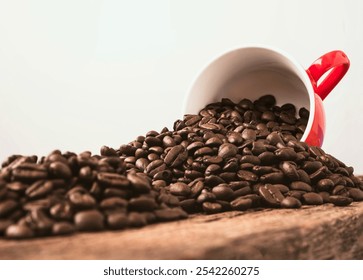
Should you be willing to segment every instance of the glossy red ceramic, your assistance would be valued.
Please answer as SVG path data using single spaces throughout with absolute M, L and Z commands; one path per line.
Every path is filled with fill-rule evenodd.
M 332 51 L 322 56 L 313 63 L 306 71 L 311 81 L 315 94 L 315 112 L 313 118 L 313 122 L 309 133 L 305 141 L 308 144 L 321 147 L 324 139 L 325 127 L 325 114 L 323 104 L 322 102 L 343 77 L 348 70 L 350 65 L 350 61 L 344 52 L 340 51 Z M 319 81 L 325 73 L 328 75 L 321 81 Z

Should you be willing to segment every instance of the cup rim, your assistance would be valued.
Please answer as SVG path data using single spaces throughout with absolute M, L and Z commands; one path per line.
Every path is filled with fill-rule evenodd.
M 231 53 L 231 52 L 238 51 L 244 49 L 261 49 L 273 52 L 285 58 L 291 62 L 294 66 L 299 77 L 302 81 L 308 93 L 310 106 L 309 110 L 310 114 L 306 128 L 300 140 L 298 141 L 306 141 L 311 129 L 314 120 L 315 112 L 315 93 L 310 79 L 306 71 L 300 63 L 291 55 L 287 52 L 279 48 L 273 46 L 261 44 L 249 44 L 247 45 L 240 45 L 229 49 L 215 56 L 205 64 L 194 77 L 193 82 L 189 85 L 187 93 L 184 98 L 183 102 L 182 111 L 182 115 L 187 114 L 186 109 L 189 98 L 194 85 L 204 72 L 215 62 L 219 59 Z

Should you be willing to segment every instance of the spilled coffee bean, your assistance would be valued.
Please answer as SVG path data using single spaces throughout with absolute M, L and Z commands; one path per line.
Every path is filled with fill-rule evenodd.
M 306 108 L 297 108 L 292 104 L 277 105 L 273 95 L 266 95 L 254 101 L 244 99 L 237 103 L 225 99 L 208 105 L 195 115 L 190 114 L 175 122 L 172 131 L 164 127 L 160 132 L 152 130 L 119 148 L 101 147 L 100 155 L 93 155 L 88 151 L 78 154 L 56 150 L 44 157 L 14 155 L 5 160 L 0 171 L 0 236 L 17 239 L 41 236 L 71 234 L 78 231 L 98 231 L 108 229 L 115 230 L 145 226 L 152 223 L 172 221 L 187 218 L 188 213 L 198 213 L 213 214 L 231 210 L 244 211 L 255 208 L 299 208 L 303 205 L 316 205 L 331 203 L 337 206 L 348 206 L 354 201 L 363 201 L 363 181 L 353 174 L 353 169 L 320 148 L 310 146 L 300 141 L 308 122 L 309 112 Z

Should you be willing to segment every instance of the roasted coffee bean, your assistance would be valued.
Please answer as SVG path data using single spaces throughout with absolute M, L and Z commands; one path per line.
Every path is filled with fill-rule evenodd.
M 324 192 L 319 192 L 319 194 L 322 198 L 324 203 L 329 203 L 330 201 L 330 194 L 327 192 L 326 192 L 322 191 Z
M 275 146 L 279 143 L 284 144 L 283 140 L 280 133 L 278 132 L 273 132 L 269 134 L 266 138 L 266 139 L 270 144 Z
M 85 194 L 77 192 L 76 192 L 69 194 L 69 200 L 74 207 L 77 208 L 87 209 L 88 208 L 94 208 L 96 205 L 96 200 L 89 194 Z
M 323 198 L 318 194 L 313 192 L 310 192 L 303 194 L 303 196 L 302 196 L 305 203 L 305 204 L 312 205 L 319 205 L 323 204 Z
M 297 153 L 291 148 L 280 148 L 275 151 L 275 154 L 278 159 L 284 161 L 294 161 L 297 155 Z
M 207 214 L 213 214 L 218 213 L 222 211 L 222 207 L 220 203 L 214 202 L 204 202 L 202 205 L 203 209 L 206 213 Z
M 280 171 L 279 170 L 273 167 L 269 166 L 254 166 L 252 169 L 254 173 L 255 173 L 259 176 L 270 173 L 276 172 Z
M 276 189 L 274 186 L 273 186 L 269 184 L 265 184 L 259 188 L 259 193 L 266 203 L 273 207 L 279 207 L 284 198 L 284 197 L 277 187 Z
M 304 182 L 300 181 L 295 181 L 290 184 L 290 189 L 292 190 L 296 190 L 308 192 L 312 192 L 313 191 L 312 187 L 308 184 Z
M 297 198 L 290 196 L 291 197 L 287 197 L 282 200 L 281 205 L 282 208 L 300 208 L 302 204 L 301 204 L 300 200 L 297 199 Z
M 330 191 L 334 186 L 334 182 L 332 180 L 328 179 L 322 179 L 317 182 L 316 187 L 319 191 Z
M 166 155 L 164 159 L 164 162 L 169 166 L 174 167 L 178 166 L 184 162 L 187 158 L 188 154 L 187 152 L 182 145 L 178 145 L 171 148 Z
M 104 227 L 104 216 L 97 210 L 86 210 L 84 211 L 78 212 L 74 217 L 74 222 L 77 229 L 81 231 L 93 231 L 102 230 Z
M 292 181 L 296 181 L 300 179 L 300 177 L 297 171 L 296 164 L 288 161 L 284 161 L 281 165 L 280 163 L 280 168 L 285 176 L 290 180 Z
M 257 156 L 251 155 L 245 155 L 241 158 L 240 163 L 250 163 L 254 165 L 260 165 L 261 161 Z
M 75 232 L 76 230 L 75 226 L 72 224 L 68 222 L 58 222 L 54 224 L 53 223 L 52 230 L 52 234 L 55 235 L 62 235 L 71 234 Z
M 107 216 L 107 224 L 109 228 L 114 229 L 119 229 L 126 228 L 128 225 L 129 224 L 129 220 L 126 214 L 125 213 L 121 213 L 117 212 L 116 213 L 112 213 Z
M 102 172 L 97 174 L 97 179 L 101 185 L 102 185 L 106 187 L 114 187 L 123 188 L 128 187 L 130 183 L 129 182 L 125 176 L 117 174 L 111 173 Z
M 355 201 L 363 201 L 363 191 L 359 189 L 355 188 L 350 188 L 349 191 L 349 196 Z
M 278 189 L 281 193 L 285 194 L 285 193 L 289 192 L 289 188 L 285 185 L 281 184 L 274 184 L 273 187 Z
M 0 219 L 0 236 L 2 236 L 5 232 L 8 226 L 9 227 L 11 224 L 12 226 L 13 221 L 9 219 Z
M 141 211 L 139 212 L 147 211 L 151 211 L 157 208 L 158 206 L 154 199 L 149 197 L 144 197 L 140 196 L 142 197 L 133 198 L 130 200 L 128 205 L 130 210 L 135 211 Z
M 298 172 L 300 178 L 298 179 L 301 181 L 308 184 L 311 184 L 311 181 L 309 176 L 304 170 L 300 169 L 296 171 Z
M 162 160 L 156 159 L 158 160 L 151 161 L 149 165 L 147 166 L 145 171 L 151 176 L 153 176 L 157 173 L 166 169 L 166 165 L 163 160 Z
M 19 193 L 24 193 L 24 192 L 29 186 L 26 184 L 19 182 L 14 182 L 12 183 L 4 184 L 4 194 L 5 192 L 5 187 L 6 185 L 6 189 Z M 0 194 L 0 198 L 2 197 Z M 1 189 L 0 191 L 1 193 Z
M 42 210 L 41 209 L 37 209 L 30 212 L 25 218 L 25 222 L 30 228 L 34 230 L 34 232 L 38 235 L 47 235 L 52 232 L 51 231 L 54 221 L 48 217 L 46 213 Z
M 314 173 L 315 172 L 324 165 L 319 161 L 305 161 L 303 165 L 301 166 L 304 170 L 310 174 Z
M 250 182 L 257 182 L 258 178 L 258 176 L 254 174 L 255 173 L 245 170 L 240 170 L 239 172 L 238 170 L 237 177 L 241 180 L 242 180 Z
M 71 220 L 73 215 L 73 212 L 71 204 L 67 202 L 59 202 L 50 208 L 50 213 L 53 218 L 57 220 Z
M 200 211 L 200 206 L 196 201 L 195 199 L 187 199 L 180 202 L 180 204 L 181 208 L 188 213 L 196 213 Z
M 245 211 L 246 210 L 250 208 L 251 208 L 252 204 L 252 200 L 248 198 L 240 197 L 237 198 L 230 202 L 230 204 L 233 210 Z
M 306 193 L 305 191 L 291 190 L 287 193 L 287 195 L 295 198 L 299 200 L 302 200 L 302 195 Z
M 188 216 L 186 212 L 180 208 L 171 208 L 169 209 L 165 209 L 155 210 L 154 213 L 158 221 L 170 221 L 187 218 L 187 216 Z
M 194 157 L 198 157 L 208 155 L 212 155 L 214 154 L 214 150 L 212 148 L 208 147 L 202 147 L 195 151 L 194 156 Z
M 211 187 L 215 186 L 219 184 L 225 183 L 225 181 L 221 178 L 219 176 L 213 175 L 209 175 L 211 176 L 206 176 L 205 179 L 205 185 L 207 185 Z
M 138 192 L 142 193 L 146 193 L 150 191 L 151 189 L 151 185 L 149 181 L 149 180 L 146 179 L 139 175 L 131 173 L 127 173 L 127 178 L 130 182 L 133 188 Z
M 276 156 L 273 152 L 267 151 L 258 155 L 258 157 L 260 160 L 262 165 L 272 165 L 278 162 L 278 160 Z
M 10 199 L 6 199 L 8 200 L 0 201 L 0 218 L 6 217 L 6 216 L 10 214 L 19 207 L 19 203 L 14 200 Z
M 110 197 L 112 198 L 107 198 L 102 200 L 100 203 L 100 208 L 104 210 L 108 209 L 126 209 L 127 205 L 128 205 L 128 201 L 122 198 L 118 197 Z
M 30 227 L 25 225 L 21 225 L 13 224 L 6 228 L 5 235 L 7 238 L 18 239 L 30 238 L 34 236 L 34 232 Z
M 46 179 L 48 175 L 47 169 L 45 166 L 36 164 L 34 163 L 30 163 L 24 162 L 16 167 L 12 172 L 12 176 L 13 176 L 15 181 L 16 180 L 27 182 L 33 182 L 37 180 L 44 179 Z
M 330 196 L 329 199 L 330 202 L 337 206 L 347 206 L 351 204 L 353 200 L 354 199 L 345 196 L 337 195 L 332 195 L 334 196 Z
M 210 175 L 219 173 L 221 171 L 221 167 L 219 165 L 215 164 L 212 164 L 208 166 L 205 171 L 205 175 L 208 176 Z
M 236 175 L 235 172 L 223 172 L 219 174 L 219 177 L 226 182 L 230 182 L 235 180 L 236 179 Z
M 284 183 L 284 175 L 280 170 L 279 172 L 275 172 L 263 175 L 260 177 L 260 181 L 263 183 L 277 184 Z
M 217 200 L 223 200 L 228 201 L 233 198 L 234 194 L 233 190 L 226 184 L 216 185 L 212 190 L 212 193 L 215 195 Z
M 247 186 L 240 188 L 234 191 L 233 195 L 235 198 L 238 197 L 246 195 L 252 193 L 252 190 L 250 186 Z
M 72 172 L 68 165 L 62 162 L 58 161 L 54 162 L 52 162 L 49 167 L 50 172 L 54 178 L 61 178 L 68 179 L 72 177 Z
M 238 150 L 238 148 L 234 145 L 229 143 L 225 143 L 221 145 L 218 152 L 218 156 L 224 159 L 233 157 L 237 154 Z
M 171 185 L 170 186 L 170 190 L 171 194 L 181 196 L 187 196 L 191 193 L 191 189 L 190 188 L 187 184 L 180 182 L 176 183 L 175 183 Z

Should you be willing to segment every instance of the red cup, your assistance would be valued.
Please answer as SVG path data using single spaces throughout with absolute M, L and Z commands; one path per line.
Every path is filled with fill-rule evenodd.
M 183 114 L 196 114 L 209 103 L 219 101 L 223 98 L 228 98 L 235 102 L 239 101 L 244 98 L 255 100 L 264 95 L 271 94 L 276 97 L 277 104 L 292 103 L 298 108 L 305 107 L 310 111 L 310 116 L 304 133 L 301 140 L 311 145 L 322 147 L 326 126 L 324 109 L 322 101 L 340 81 L 348 70 L 350 63 L 344 52 L 338 50 L 327 53 L 319 58 L 306 70 L 291 56 L 285 52 L 274 48 L 263 46 L 252 46 L 239 48 L 229 51 L 215 59 L 203 69 L 192 85 L 185 99 L 183 110 Z

